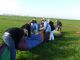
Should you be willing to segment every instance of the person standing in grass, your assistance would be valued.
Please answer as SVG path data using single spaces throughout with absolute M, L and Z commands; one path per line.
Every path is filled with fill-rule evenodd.
M 60 20 L 57 20 L 57 31 L 60 31 L 61 33 L 62 24 Z
M 54 26 L 54 22 L 50 21 L 49 20 L 50 27 L 51 25 L 51 30 L 49 40 L 54 40 L 54 33 L 55 27 Z
M 9 47 L 10 51 L 10 60 L 16 60 L 16 49 L 18 48 L 18 44 L 21 40 L 25 39 L 24 34 L 24 30 L 20 28 L 14 27 L 15 28 L 10 28 L 5 31 L 2 37 L 5 44 Z
M 47 22 L 49 21 L 44 20 L 44 26 L 45 38 L 46 41 L 49 41 L 49 36 L 51 31 L 51 27 L 49 23 Z

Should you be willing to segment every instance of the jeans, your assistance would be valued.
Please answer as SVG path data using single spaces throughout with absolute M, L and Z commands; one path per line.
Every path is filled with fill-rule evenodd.
M 51 31 L 50 34 L 49 40 L 54 40 L 54 31 Z
M 2 37 L 5 44 L 9 47 L 10 51 L 10 56 L 11 56 L 10 60 L 16 60 L 16 50 L 13 39 L 12 38 L 10 35 L 6 35 L 4 32 L 4 35 Z

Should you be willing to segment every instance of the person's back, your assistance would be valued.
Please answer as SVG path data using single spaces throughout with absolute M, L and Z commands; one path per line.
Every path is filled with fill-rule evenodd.
M 51 20 L 49 23 L 51 27 L 51 31 L 55 29 L 54 24 Z

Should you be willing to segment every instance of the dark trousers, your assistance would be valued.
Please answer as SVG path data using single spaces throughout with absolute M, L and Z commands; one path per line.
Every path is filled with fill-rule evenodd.
M 47 32 L 44 32 L 44 36 L 46 41 L 49 41 L 49 34 L 51 33 Z

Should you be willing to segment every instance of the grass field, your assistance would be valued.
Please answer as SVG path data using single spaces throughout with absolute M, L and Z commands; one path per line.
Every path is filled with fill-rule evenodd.
M 75 33 L 78 32 L 80 32 L 80 21 L 78 20 L 61 20 L 63 25 L 62 32 L 63 32 L 63 36 L 60 38 L 54 38 L 56 39 L 52 42 L 50 42 L 46 43 L 45 41 L 44 45 L 40 45 L 40 46 L 29 51 L 19 51 L 18 49 L 17 54 L 17 60 L 80 60 L 80 34 Z M 25 17 L 13 16 L 0 16 L 0 43 L 3 43 L 2 39 L 2 35 L 7 28 L 13 27 L 17 26 L 15 27 L 19 27 L 24 24 L 28 22 L 33 18 L 29 17 Z M 39 21 L 39 18 L 36 19 Z M 54 19 L 52 19 L 54 22 L 55 23 Z

